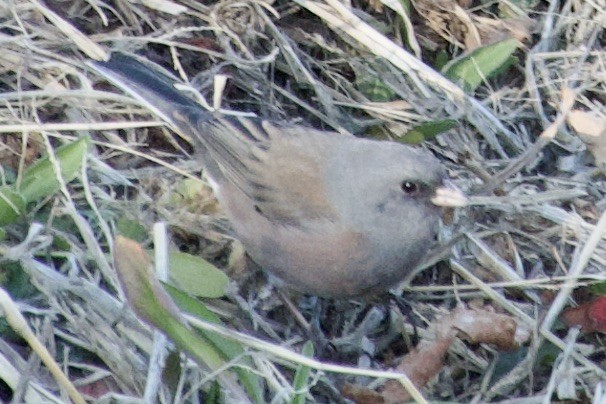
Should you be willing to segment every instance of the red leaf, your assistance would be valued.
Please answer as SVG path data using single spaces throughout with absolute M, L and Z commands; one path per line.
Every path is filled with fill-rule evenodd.
M 606 296 L 601 296 L 589 302 L 581 305 L 575 308 L 568 308 L 561 314 L 561 318 L 564 323 L 570 327 L 577 326 L 581 326 L 581 331 L 585 333 L 594 332 L 606 332 Z

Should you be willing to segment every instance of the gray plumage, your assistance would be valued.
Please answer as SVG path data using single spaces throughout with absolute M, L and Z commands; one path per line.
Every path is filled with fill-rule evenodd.
M 428 152 L 397 143 L 367 140 L 297 125 L 290 125 L 210 113 L 173 85 L 179 81 L 162 69 L 145 61 L 115 52 L 108 62 L 90 62 L 93 68 L 122 89 L 136 98 L 176 129 L 193 140 L 203 167 L 215 185 L 218 199 L 231 221 L 235 231 L 252 259 L 295 289 L 322 296 L 339 297 L 362 295 L 389 288 L 398 282 L 417 265 L 433 242 L 437 231 L 439 212 L 434 195 L 443 184 L 444 174 L 439 161 Z

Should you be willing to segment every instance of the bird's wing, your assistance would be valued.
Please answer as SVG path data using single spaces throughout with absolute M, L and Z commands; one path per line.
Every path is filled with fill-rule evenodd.
M 207 155 L 201 158 L 210 158 L 221 172 L 221 180 L 228 181 L 239 189 L 247 196 L 257 212 L 273 222 L 284 225 L 299 225 L 317 220 L 336 220 L 336 215 L 328 200 L 323 178 L 327 151 L 326 142 L 331 142 L 329 135 L 309 128 L 296 125 L 282 126 L 250 118 L 218 117 L 212 120 L 200 119 L 196 123 L 192 133 L 201 149 L 206 150 Z M 191 128 L 191 116 L 189 122 L 180 122 Z
M 104 62 L 92 61 L 88 64 L 114 84 L 134 97 L 149 109 L 189 138 L 193 139 L 202 164 L 210 177 L 219 187 L 226 181 L 240 189 L 257 211 L 271 221 L 285 225 L 298 224 L 303 222 L 324 219 L 333 220 L 335 216 L 322 185 L 323 168 L 321 163 L 326 157 L 326 148 L 321 143 L 330 141 L 330 137 L 323 132 L 300 126 L 280 126 L 259 120 L 214 114 L 206 110 L 186 94 L 175 87 L 179 80 L 162 68 L 145 60 L 121 53 L 113 53 L 110 59 Z

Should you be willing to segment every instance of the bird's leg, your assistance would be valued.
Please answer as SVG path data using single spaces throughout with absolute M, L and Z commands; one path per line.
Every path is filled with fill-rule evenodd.
M 420 325 L 418 321 L 418 317 L 414 313 L 411 303 L 403 298 L 401 295 L 390 293 L 390 301 L 394 304 L 400 315 L 399 317 L 408 319 L 413 328 L 413 332 L 412 341 L 410 341 L 410 346 L 416 346 L 419 341 L 418 329 L 416 328 Z
M 314 345 L 315 356 L 320 358 L 325 356 L 325 354 L 334 352 L 334 348 L 331 348 L 331 342 L 326 337 L 320 326 L 320 321 L 322 309 L 322 305 L 319 298 L 315 297 L 312 310 L 312 318 L 309 323 L 298 308 L 287 295 L 287 294 L 280 290 L 278 292 L 281 299 L 285 305 L 292 314 L 299 325 L 304 329 L 307 339 L 311 341 Z

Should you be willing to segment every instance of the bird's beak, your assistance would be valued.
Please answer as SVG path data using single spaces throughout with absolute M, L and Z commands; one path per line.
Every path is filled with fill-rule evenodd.
M 443 207 L 463 207 L 468 205 L 468 199 L 463 192 L 452 183 L 448 181 L 444 181 L 444 184 L 436 189 L 435 194 L 432 196 L 431 201 L 435 205 Z

